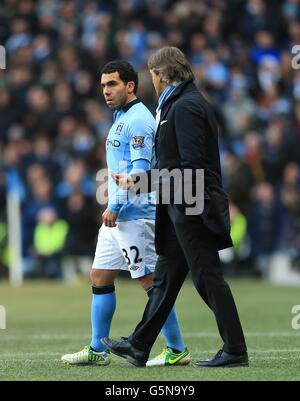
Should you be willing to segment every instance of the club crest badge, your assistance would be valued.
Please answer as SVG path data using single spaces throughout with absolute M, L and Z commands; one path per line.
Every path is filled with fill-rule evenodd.
M 125 123 L 121 123 L 117 126 L 116 133 L 116 134 L 120 135 L 121 132 L 123 128 L 124 124 Z

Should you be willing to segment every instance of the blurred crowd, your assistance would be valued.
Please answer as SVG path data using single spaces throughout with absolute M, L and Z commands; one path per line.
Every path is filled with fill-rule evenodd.
M 298 268 L 300 257 L 300 70 L 292 68 L 292 47 L 300 43 L 300 0 L 265 1 L 261 0 L 71 0 L 2 0 L 0 6 L 0 44 L 6 48 L 6 70 L 0 70 L 0 265 L 8 265 L 6 210 L 6 192 L 9 187 L 18 188 L 22 206 L 22 233 L 25 277 L 50 277 L 70 279 L 78 272 L 88 273 L 93 256 L 102 208 L 96 201 L 96 172 L 105 166 L 105 140 L 112 121 L 112 113 L 106 106 L 101 95 L 99 72 L 105 63 L 114 59 L 126 59 L 138 70 L 140 79 L 139 96 L 154 113 L 156 101 L 147 66 L 147 56 L 164 45 L 175 45 L 185 52 L 193 66 L 197 86 L 214 106 L 220 125 L 220 147 L 224 186 L 229 193 L 234 250 L 222 255 L 223 263 L 238 272 L 250 265 L 253 271 L 265 276 L 273 254 L 278 251 L 288 253 L 293 267 Z

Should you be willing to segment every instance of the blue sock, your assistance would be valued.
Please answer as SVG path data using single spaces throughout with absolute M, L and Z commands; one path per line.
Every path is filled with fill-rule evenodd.
M 183 339 L 179 325 L 175 305 L 174 305 L 162 328 L 162 333 L 165 338 L 166 343 L 167 347 L 172 348 L 172 349 L 177 351 L 182 352 L 185 350 L 186 346 Z M 153 288 L 152 287 L 151 289 L 147 290 L 147 294 L 150 298 Z
M 104 337 L 108 337 L 110 329 L 111 323 L 116 306 L 116 301 L 115 288 L 112 284 L 112 286 L 98 287 L 93 287 L 93 295 L 91 309 L 92 335 L 92 341 L 90 345 L 92 349 L 98 352 L 103 352 L 106 348 L 101 342 L 100 339 Z
M 186 347 L 183 339 L 178 321 L 175 304 L 174 305 L 164 324 L 162 328 L 162 332 L 165 338 L 167 347 L 169 347 L 180 352 L 184 351 Z

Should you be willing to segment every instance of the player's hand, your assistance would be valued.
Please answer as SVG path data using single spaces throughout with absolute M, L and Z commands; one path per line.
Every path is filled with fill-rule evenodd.
M 111 175 L 114 180 L 119 187 L 123 189 L 129 189 L 133 187 L 134 186 L 134 182 L 132 177 L 128 174 L 119 174 L 111 173 Z
M 117 214 L 113 212 L 108 209 L 106 209 L 102 215 L 102 219 L 105 226 L 110 227 L 116 227 L 116 224 Z

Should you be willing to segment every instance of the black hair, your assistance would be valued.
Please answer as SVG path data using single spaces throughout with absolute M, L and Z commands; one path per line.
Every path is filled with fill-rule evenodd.
M 114 72 L 118 72 L 121 80 L 126 84 L 131 81 L 133 81 L 135 85 L 134 90 L 135 95 L 137 93 L 138 85 L 138 75 L 137 73 L 132 66 L 132 65 L 125 60 L 117 60 L 108 63 L 103 67 L 101 71 L 101 75 L 104 74 L 109 74 Z

